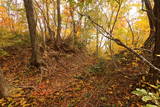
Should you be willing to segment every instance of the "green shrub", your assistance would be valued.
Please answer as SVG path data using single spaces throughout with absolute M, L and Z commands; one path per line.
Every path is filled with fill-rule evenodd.
M 92 73 L 97 73 L 95 74 L 104 73 L 105 72 L 107 64 L 106 65 L 106 60 L 102 58 L 99 58 L 96 64 L 93 65 L 89 67 L 89 72 Z
M 118 62 L 119 64 L 126 65 L 132 63 L 132 60 L 133 62 L 136 58 L 132 53 L 125 50 L 123 51 L 122 51 L 117 54 L 116 54 L 113 56 L 117 63 Z
M 79 39 L 77 39 L 73 40 L 73 37 L 70 36 L 64 39 L 64 43 L 68 45 L 70 47 L 74 47 L 76 49 L 82 49 L 86 48 L 87 43 L 86 42 Z
M 142 101 L 143 101 L 147 103 L 144 107 L 160 107 L 160 89 L 157 88 L 160 88 L 160 86 L 154 86 L 158 89 L 156 93 L 154 93 L 144 90 L 146 89 L 141 89 L 137 88 L 136 90 L 132 91 L 132 94 L 134 94 L 141 97 Z M 152 103 L 149 103 L 150 102 Z
M 16 46 L 29 44 L 30 39 L 29 38 L 28 34 L 26 33 L 17 33 L 13 32 L 15 33 L 11 32 L 3 31 L 1 32 L 0 33 L 0 47 L 1 47 Z
M 8 56 L 9 54 L 5 51 L 2 49 L 0 49 L 0 56 Z
M 85 42 L 79 41 L 75 43 L 75 46 L 79 49 L 84 49 L 85 48 L 87 44 Z

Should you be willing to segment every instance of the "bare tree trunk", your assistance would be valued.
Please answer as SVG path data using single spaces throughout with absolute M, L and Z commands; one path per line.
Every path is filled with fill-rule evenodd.
M 1 70 L 0 72 L 0 98 L 2 98 L 8 96 L 8 85 L 5 80 L 4 77 L 3 73 L 2 72 Z
M 70 7 L 70 11 L 72 22 L 72 28 L 73 36 L 72 34 L 73 39 L 72 43 L 73 41 L 73 47 L 75 45 L 76 41 L 76 36 L 77 32 L 76 29 L 76 25 L 74 17 L 74 6 L 71 2 L 69 5 Z
M 49 33 L 50 39 L 48 40 L 55 41 L 55 32 L 51 29 L 51 27 L 50 27 L 50 20 L 49 20 L 49 7 L 48 7 L 48 4 L 46 3 L 45 7 L 46 6 L 46 11 L 44 11 L 45 10 L 45 8 L 41 8 L 37 1 L 36 1 L 35 2 L 38 8 L 38 7 L 42 15 L 44 20 L 45 29 L 47 28 L 48 32 Z M 45 15 L 45 12 L 46 12 L 46 15 Z M 46 2 L 48 2 L 46 1 Z M 43 2 L 44 3 L 44 2 Z
M 34 17 L 34 13 L 32 0 L 24 0 L 24 5 L 26 10 L 26 14 L 27 18 L 29 31 L 31 40 L 32 54 L 31 59 L 31 63 L 30 61 L 31 65 L 38 67 L 39 66 L 38 51 L 37 37 L 36 30 L 36 22 Z
M 44 50 L 46 47 L 46 37 L 42 24 L 43 26 L 42 20 L 38 18 L 38 22 L 39 24 L 40 30 L 42 37 L 42 43 Z
M 49 8 L 48 0 L 45 1 L 46 3 L 45 7 L 46 5 L 46 22 L 47 24 L 50 37 L 50 40 L 53 41 L 54 41 L 55 32 L 51 29 L 50 24 L 49 10 L 50 6 Z M 45 15 L 44 16 L 45 18 Z
M 121 2 L 118 2 L 118 8 L 114 21 L 110 31 L 111 35 L 113 33 L 115 26 L 117 22 L 120 11 L 122 4 Z M 112 61 L 116 68 L 118 68 L 118 66 L 115 61 L 114 54 L 112 47 L 112 41 L 110 39 L 109 43 L 109 47 L 110 53 L 112 60 Z
M 153 59 L 152 63 L 158 68 L 160 68 L 160 56 L 159 58 L 160 52 L 160 1 L 158 0 L 154 0 L 154 8 L 153 10 L 155 18 L 155 31 L 154 35 L 155 39 L 155 45 L 153 53 Z M 160 80 L 160 73 L 156 70 L 151 68 L 149 72 L 149 73 L 151 76 L 152 81 L 151 82 L 155 84 L 157 83 L 157 80 Z
M 57 0 L 57 13 L 58 23 L 57 32 L 56 45 L 59 47 L 61 40 L 61 16 L 60 9 L 61 11 L 60 6 L 60 0 Z
M 132 36 L 132 46 L 136 47 L 135 38 L 134 32 L 132 27 L 129 21 L 129 20 L 126 19 L 126 20 L 128 24 L 128 26 L 131 32 Z
M 97 28 L 96 35 L 96 55 L 98 58 L 99 54 L 99 33 Z
M 145 10 L 147 13 L 148 18 L 150 27 L 150 34 L 148 38 L 145 42 L 144 44 L 144 48 L 150 49 L 154 43 L 155 39 L 154 37 L 155 29 L 155 23 L 154 18 L 155 18 L 151 4 L 152 3 L 148 0 L 143 0 L 146 8 L 146 10 Z M 142 1 L 142 5 L 143 6 L 143 2 Z M 143 7 L 142 7 L 143 10 L 144 10 Z

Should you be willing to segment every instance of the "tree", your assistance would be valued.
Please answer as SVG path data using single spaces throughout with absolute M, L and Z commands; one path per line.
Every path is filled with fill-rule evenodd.
M 31 61 L 31 65 L 35 66 L 39 66 L 38 51 L 37 37 L 36 30 L 36 22 L 34 16 L 34 12 L 32 0 L 24 0 L 24 7 L 25 5 L 27 19 L 28 25 L 30 36 L 31 42 L 32 52 Z
M 36 6 L 38 7 L 37 12 L 38 14 L 38 12 L 42 13 L 38 15 L 40 16 L 37 15 L 37 18 L 39 22 L 43 21 L 41 22 L 43 23 L 39 23 L 39 26 L 41 26 L 41 31 L 45 30 L 44 31 L 43 38 L 43 44 L 45 48 L 46 39 L 47 35 L 47 29 L 48 31 L 49 37 L 50 35 L 49 41 L 51 41 L 55 42 L 55 31 L 52 30 L 51 26 L 50 22 L 51 24 L 50 17 L 49 15 L 52 13 L 49 13 L 49 7 L 50 9 L 49 5 L 49 1 L 47 0 L 45 1 L 41 2 L 46 5 L 45 6 L 45 7 L 40 5 L 40 3 L 36 1 L 35 2 Z M 44 24 L 44 28 L 43 26 Z
M 154 39 L 155 37 L 155 44 L 153 54 L 153 59 L 152 63 L 158 68 L 160 68 L 160 56 L 159 58 L 160 52 L 160 1 L 158 0 L 154 0 L 154 7 L 153 9 L 154 17 L 151 18 L 153 19 L 155 23 L 154 27 L 155 25 Z M 151 76 L 152 82 L 155 83 L 160 79 L 160 73 L 156 70 L 151 68 L 149 72 L 149 73 Z
M 7 96 L 8 96 L 8 89 L 7 84 L 4 78 L 2 71 L 0 71 L 0 98 Z
M 61 11 L 60 6 L 60 0 L 57 0 L 57 15 L 58 21 L 57 34 L 56 42 L 56 46 L 59 47 L 61 40 L 61 16 L 60 9 Z
M 145 5 L 148 18 L 150 29 L 150 34 L 148 38 L 145 42 L 144 44 L 144 48 L 151 48 L 154 43 L 154 36 L 155 30 L 154 32 L 155 28 L 155 22 L 153 18 L 154 16 L 153 10 L 150 0 L 143 0 Z M 143 7 L 142 8 L 144 11 L 143 6 L 144 8 L 143 3 L 143 1 L 142 4 Z
M 74 8 L 74 3 L 70 2 L 69 6 L 70 4 L 70 10 L 69 8 L 70 12 L 72 21 L 72 28 L 73 32 L 72 30 L 73 34 L 73 45 L 75 45 L 76 41 L 76 25 L 74 15 L 75 15 L 74 12 L 75 8 L 74 10 L 75 6 Z
M 150 34 L 147 40 L 145 41 L 144 46 L 146 48 L 152 48 L 150 47 L 154 44 L 153 54 L 153 58 L 152 63 L 158 68 L 160 68 L 160 56 L 159 58 L 160 50 L 160 46 L 159 48 L 160 44 L 160 19 L 159 21 L 160 17 L 160 1 L 158 0 L 154 0 L 154 7 L 152 8 L 151 2 L 148 0 L 143 0 L 145 5 L 148 18 L 150 27 Z M 157 80 L 159 80 L 160 79 L 159 75 L 160 73 L 156 70 L 152 68 L 151 68 L 149 72 L 149 78 L 148 78 L 150 81 L 151 82 L 154 84 L 156 84 Z

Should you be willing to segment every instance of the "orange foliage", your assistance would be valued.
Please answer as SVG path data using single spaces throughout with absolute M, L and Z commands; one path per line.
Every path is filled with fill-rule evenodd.
M 13 25 L 13 21 L 9 16 L 7 12 L 7 9 L 5 7 L 1 6 L 0 7 L 0 26 L 5 27 L 5 26 L 9 26 Z

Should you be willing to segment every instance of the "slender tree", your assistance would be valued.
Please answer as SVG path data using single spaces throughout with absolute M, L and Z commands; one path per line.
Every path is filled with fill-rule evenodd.
M 42 8 L 37 1 L 35 1 L 36 5 L 41 13 L 42 16 L 44 21 L 43 22 L 43 23 L 45 27 L 44 27 L 47 31 L 48 29 L 49 36 L 50 34 L 50 39 L 48 40 L 55 41 L 55 33 L 51 28 L 50 24 L 49 11 L 49 6 L 47 5 L 49 5 L 47 1 L 43 2 L 43 3 L 47 4 L 45 6 L 45 8 L 44 7 Z M 46 33 L 45 36 L 47 35 Z M 46 10 L 44 9 L 46 8 Z
M 31 61 L 31 65 L 35 66 L 39 66 L 38 51 L 37 37 L 36 30 L 36 21 L 34 17 L 34 12 L 32 0 L 24 0 L 24 5 L 26 10 L 26 14 L 28 25 L 30 36 L 31 42 L 32 52 Z
M 61 12 L 60 4 L 60 0 L 57 0 L 57 14 L 58 22 L 57 33 L 56 44 L 57 46 L 60 45 L 61 39 L 61 15 L 60 10 Z
M 69 8 L 71 16 L 72 22 L 72 28 L 73 36 L 72 34 L 73 38 L 73 47 L 75 45 L 76 41 L 76 32 L 77 34 L 76 29 L 75 17 L 74 19 L 75 14 L 74 9 L 75 11 L 74 7 L 75 9 L 74 5 L 75 4 L 70 2 L 69 4 L 70 8 L 70 10 Z

